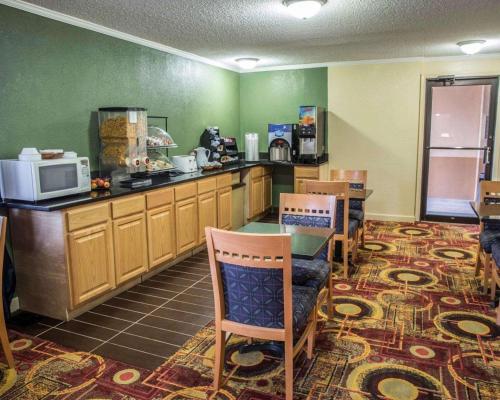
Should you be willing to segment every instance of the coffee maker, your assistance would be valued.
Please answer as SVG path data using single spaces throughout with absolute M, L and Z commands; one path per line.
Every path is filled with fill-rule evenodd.
M 325 108 L 314 106 L 300 106 L 299 111 L 298 142 L 298 159 L 302 162 L 316 162 L 324 155 L 325 139 Z
M 298 125 L 296 124 L 268 124 L 268 143 L 269 157 L 270 161 L 290 162 L 295 160 L 296 150 L 295 152 L 296 146 L 294 142 L 296 137 Z

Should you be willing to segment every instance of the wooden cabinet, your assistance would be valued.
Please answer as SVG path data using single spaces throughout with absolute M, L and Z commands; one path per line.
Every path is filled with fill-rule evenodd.
M 147 212 L 147 231 L 148 245 L 149 267 L 151 269 L 175 258 L 176 253 L 175 236 L 175 221 L 173 204 L 156 208 Z
M 115 286 L 115 275 L 111 226 L 110 222 L 106 222 L 87 228 L 75 231 L 68 234 L 68 251 L 69 271 L 72 299 L 72 309 L 80 304 L 96 297 L 114 288 Z
M 300 166 L 294 168 L 294 193 L 305 193 L 303 182 L 306 180 L 319 180 L 320 176 L 320 172 L 319 167 L 315 166 L 312 167 Z
M 263 181 L 261 176 L 257 178 L 252 178 L 250 182 L 251 187 L 250 188 L 250 212 L 251 210 L 250 217 L 254 217 L 262 213 L 264 209 L 263 206 L 264 205 L 263 198 Z
M 232 227 L 232 189 L 230 186 L 223 189 L 218 190 L 217 197 L 217 227 L 221 229 L 225 229 L 230 230 Z
M 198 244 L 204 244 L 205 240 L 205 227 L 209 226 L 212 227 L 217 227 L 217 201 L 216 192 L 212 191 L 198 196 Z
M 176 239 L 177 253 L 178 255 L 195 247 L 198 242 L 198 230 L 197 228 L 198 222 L 197 201 L 196 196 L 176 203 L 175 207 L 176 225 Z
M 120 218 L 113 221 L 113 238 L 115 258 L 116 282 L 120 284 L 141 274 L 147 271 L 148 263 L 147 238 L 146 231 L 146 220 L 144 212 L 126 217 Z
M 263 178 L 263 203 L 264 212 L 272 207 L 272 177 L 269 173 L 269 175 L 265 175 Z

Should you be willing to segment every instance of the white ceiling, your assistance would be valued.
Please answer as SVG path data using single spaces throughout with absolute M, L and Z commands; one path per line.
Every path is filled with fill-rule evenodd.
M 260 58 L 259 68 L 299 64 L 414 57 L 454 56 L 462 54 L 455 43 L 462 40 L 475 39 L 486 39 L 490 44 L 481 53 L 500 53 L 500 0 L 329 0 L 318 15 L 308 20 L 299 20 L 289 15 L 280 0 L 28 0 L 28 2 L 142 38 L 198 55 L 235 68 L 234 58 L 249 56 Z

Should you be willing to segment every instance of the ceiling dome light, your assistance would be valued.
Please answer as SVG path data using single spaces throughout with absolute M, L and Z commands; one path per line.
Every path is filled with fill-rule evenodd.
M 295 17 L 301 19 L 307 19 L 312 17 L 318 13 L 323 5 L 327 3 L 327 0 L 284 0 L 283 5 L 287 7 L 291 14 Z
M 457 45 L 461 48 L 462 52 L 468 55 L 472 55 L 478 53 L 482 48 L 486 46 L 486 41 L 484 40 L 469 40 L 467 41 L 462 41 L 457 43 Z
M 249 70 L 255 68 L 260 59 L 256 58 L 240 58 L 235 60 L 239 65 L 242 69 Z

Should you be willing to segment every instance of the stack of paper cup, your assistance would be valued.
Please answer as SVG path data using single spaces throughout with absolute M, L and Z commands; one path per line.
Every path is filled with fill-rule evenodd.
M 259 137 L 258 133 L 246 133 L 245 136 L 245 160 L 248 161 L 258 161 L 259 159 Z

